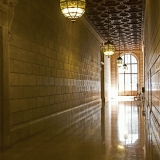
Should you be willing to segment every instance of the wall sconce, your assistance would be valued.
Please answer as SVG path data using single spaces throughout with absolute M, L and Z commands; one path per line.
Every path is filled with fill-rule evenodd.
M 81 17 L 84 13 L 85 11 L 85 7 L 86 3 L 85 0 L 60 0 L 60 6 L 61 10 L 65 17 L 70 18 L 72 22 L 75 22 L 77 18 Z

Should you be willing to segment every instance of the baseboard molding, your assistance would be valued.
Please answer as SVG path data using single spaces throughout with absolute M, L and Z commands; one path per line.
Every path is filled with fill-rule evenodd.
M 11 138 L 11 144 L 13 144 L 23 139 L 33 135 L 49 128 L 52 127 L 54 128 L 54 133 L 55 135 L 60 133 L 67 128 L 87 117 L 96 112 L 97 112 L 97 110 L 101 109 L 102 103 L 101 104 L 101 99 L 97 99 L 97 100 L 84 104 L 68 109 L 58 112 L 33 120 L 11 127 L 10 132 Z

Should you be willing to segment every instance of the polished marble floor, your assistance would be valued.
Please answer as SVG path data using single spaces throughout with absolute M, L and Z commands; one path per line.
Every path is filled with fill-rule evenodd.
M 107 104 L 102 107 L 101 118 L 93 119 L 87 123 L 91 126 L 84 127 L 83 132 L 78 128 L 69 132 L 65 131 L 65 132 L 53 137 L 52 133 L 49 129 L 43 132 L 18 143 L 0 152 L 0 160 L 144 160 L 144 126 L 143 122 L 142 109 L 139 101 L 131 101 L 134 99 L 130 98 L 129 100 L 121 101 L 113 100 Z

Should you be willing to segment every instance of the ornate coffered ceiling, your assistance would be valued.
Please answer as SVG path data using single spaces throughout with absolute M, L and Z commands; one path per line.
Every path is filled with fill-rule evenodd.
M 144 0 L 86 0 L 86 8 L 85 17 L 87 20 L 93 27 L 102 38 L 106 42 L 109 34 L 111 40 L 114 44 L 117 51 L 119 48 L 119 36 L 120 38 L 120 42 L 121 50 L 124 50 L 124 46 L 126 51 L 127 50 L 141 50 L 142 40 L 143 17 L 143 12 Z

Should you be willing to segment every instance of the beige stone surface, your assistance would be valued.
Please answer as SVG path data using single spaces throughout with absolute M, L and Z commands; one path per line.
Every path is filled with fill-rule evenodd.
M 115 103 L 115 101 L 106 104 L 103 108 L 102 113 L 100 108 L 95 107 L 96 109 L 91 115 L 71 126 L 67 129 L 63 130 L 63 126 L 72 122 L 67 118 L 70 117 L 74 114 L 73 120 L 76 121 L 78 117 L 77 113 L 79 113 L 79 107 L 73 112 L 63 114 L 60 119 L 56 116 L 51 117 L 46 119 L 47 129 L 29 138 L 25 138 L 24 140 L 17 143 L 8 148 L 3 150 L 0 154 L 0 160 L 6 160 L 10 159 L 15 160 L 47 160 L 82 160 L 80 159 L 87 160 L 118 160 L 122 159 L 133 160 L 145 160 L 144 151 L 144 131 L 143 129 L 144 125 L 143 121 L 143 117 L 141 113 L 142 109 L 139 105 L 139 101 L 132 101 L 133 97 L 127 101 L 122 101 Z M 27 125 L 22 128 L 26 131 L 24 132 L 19 130 L 21 134 L 18 136 L 25 137 L 30 131 L 34 132 L 38 130 L 42 130 L 45 124 L 43 122 L 45 121 L 38 121 L 34 128 L 29 128 Z M 127 139 L 123 138 L 125 133 L 124 128 L 128 129 Z M 79 117 L 83 117 L 87 113 L 81 113 Z M 122 123 L 118 123 L 117 119 L 121 119 Z M 58 123 L 56 122 L 60 122 L 54 126 L 53 127 L 53 123 Z M 17 134 L 14 134 L 14 139 L 16 139 Z M 84 112 L 84 108 L 82 107 Z M 133 110 L 130 108 L 134 108 Z M 62 122 L 61 120 L 65 120 Z M 138 117 L 140 118 L 133 118 Z
M 11 26 L 10 49 L 10 74 L 9 72 L 10 80 L 9 84 L 10 90 L 10 125 L 11 143 L 14 143 L 26 137 L 28 137 L 50 127 L 54 128 L 56 134 L 57 133 L 91 114 L 95 112 L 95 106 L 100 107 L 100 59 L 99 48 L 100 42 L 98 42 L 96 37 L 79 21 L 74 24 L 64 17 L 56 6 L 58 6 L 58 1 L 51 2 L 47 0 L 45 3 L 42 1 L 19 1 L 15 9 L 15 15 Z M 96 105 L 94 101 L 99 102 Z M 71 114 L 73 111 L 74 115 Z
M 144 26 L 144 34 L 143 32 L 144 40 L 144 44 L 145 64 L 145 109 L 148 114 L 147 113 L 146 118 L 150 120 L 146 123 L 147 128 L 146 133 L 146 137 L 147 147 L 146 149 L 147 153 L 147 157 L 150 159 L 159 159 L 160 157 L 159 143 L 160 143 L 159 137 L 160 135 L 159 130 L 160 118 L 159 120 L 160 114 L 160 84 L 160 74 L 159 70 L 160 58 L 159 59 L 160 53 L 160 12 L 159 14 L 160 6 L 160 1 L 156 0 L 156 1 L 147 0 L 146 3 L 145 17 Z M 152 135 L 151 139 L 147 136 Z M 149 128 L 153 128 L 150 131 Z M 151 123 L 148 122 L 151 121 Z

